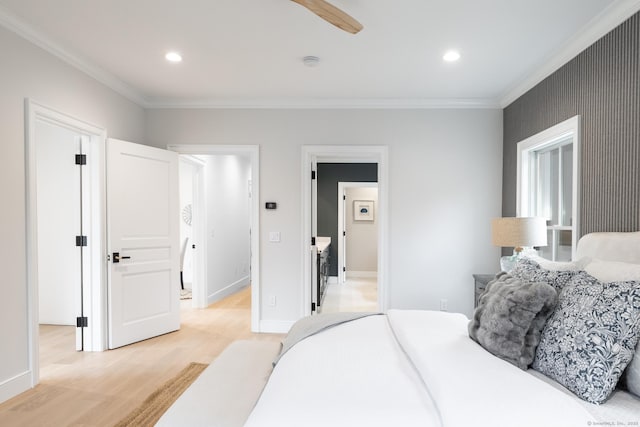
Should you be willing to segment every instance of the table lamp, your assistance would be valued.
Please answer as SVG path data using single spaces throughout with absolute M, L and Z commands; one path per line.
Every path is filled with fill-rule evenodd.
M 514 248 L 514 253 L 510 256 L 502 256 L 500 262 L 502 271 L 509 272 L 514 267 L 517 260 L 522 253 L 524 248 L 532 248 L 535 246 L 547 246 L 547 236 L 546 219 L 541 217 L 505 217 L 492 219 L 492 243 L 497 246 Z

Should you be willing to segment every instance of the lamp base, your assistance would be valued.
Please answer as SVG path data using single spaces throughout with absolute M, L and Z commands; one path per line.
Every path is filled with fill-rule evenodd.
M 520 257 L 537 255 L 537 251 L 532 248 L 529 247 L 525 248 L 518 248 L 514 249 L 514 253 L 509 256 L 505 256 L 501 257 L 500 262 L 501 270 L 508 273 L 514 268 L 517 262 Z
M 514 268 L 518 258 L 516 254 L 508 256 L 504 256 L 500 258 L 500 262 L 501 270 L 504 272 L 508 273 Z

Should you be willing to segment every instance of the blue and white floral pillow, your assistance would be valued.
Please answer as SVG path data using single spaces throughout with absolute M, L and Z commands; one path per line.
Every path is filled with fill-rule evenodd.
M 578 272 L 560 293 L 558 305 L 546 325 L 541 338 L 532 367 L 560 383 L 584 400 L 593 403 L 603 403 L 615 388 L 622 373 L 633 357 L 640 333 L 640 283 L 633 281 L 604 283 L 584 272 Z
M 542 267 L 541 264 L 530 258 L 524 257 L 518 260 L 515 267 L 509 274 L 514 277 L 526 282 L 543 282 L 547 283 L 555 288 L 559 293 L 567 283 L 577 274 L 581 271 L 580 265 L 575 263 L 575 270 L 563 265 L 563 269 L 550 269 Z

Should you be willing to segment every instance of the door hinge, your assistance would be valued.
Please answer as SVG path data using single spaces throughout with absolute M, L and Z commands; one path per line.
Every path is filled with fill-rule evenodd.
M 314 246 L 316 245 L 316 239 L 317 238 L 313 237 L 311 239 L 311 245 Z
M 78 328 L 87 327 L 88 327 L 88 318 L 86 317 L 77 317 L 76 320 L 76 324 Z
M 343 231 L 343 236 L 346 236 L 346 231 Z
M 314 180 L 316 179 L 316 171 L 312 171 L 311 174 L 311 179 Z
M 82 235 L 80 236 L 76 236 L 76 246 L 79 247 L 84 247 L 88 246 L 88 241 L 87 236 L 82 236 Z
M 343 267 L 343 272 L 346 272 L 346 267 Z
M 311 310 L 312 312 L 316 311 L 316 303 L 314 302 L 312 302 L 311 306 Z
M 86 165 L 87 160 L 86 155 L 87 154 L 76 154 L 75 157 L 75 164 L 78 165 Z
M 343 195 L 343 200 L 346 200 L 346 195 Z

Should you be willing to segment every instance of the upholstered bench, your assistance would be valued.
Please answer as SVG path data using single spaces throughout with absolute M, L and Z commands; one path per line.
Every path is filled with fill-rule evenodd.
M 232 343 L 215 359 L 176 401 L 155 425 L 169 427 L 209 426 L 216 427 L 242 427 L 247 419 L 262 391 L 273 368 L 272 363 L 280 350 L 280 342 L 242 340 Z

